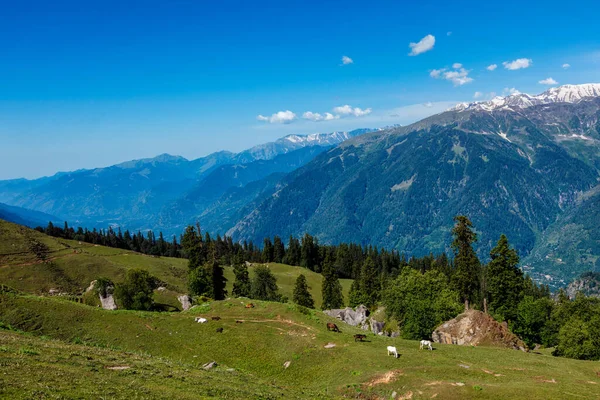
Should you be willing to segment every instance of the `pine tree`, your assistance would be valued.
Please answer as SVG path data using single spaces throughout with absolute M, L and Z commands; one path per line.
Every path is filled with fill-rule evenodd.
M 233 286 L 232 295 L 236 297 L 249 297 L 251 293 L 251 288 L 248 269 L 245 263 L 237 256 L 234 265 L 234 270 L 235 280 Z
M 288 246 L 288 249 L 285 255 L 284 263 L 296 266 L 300 265 L 301 261 L 301 251 L 300 244 L 299 240 L 290 235 Z
M 265 238 L 263 242 L 263 250 L 262 255 L 263 261 L 267 263 L 269 262 L 273 262 L 274 256 L 274 248 L 270 238 Z
M 330 309 L 335 309 L 343 307 L 344 303 L 341 284 L 340 283 L 336 272 L 332 264 L 327 259 L 324 263 L 322 273 L 323 277 L 322 290 L 322 295 L 323 301 L 322 308 L 323 310 Z
M 227 280 L 224 275 L 224 270 L 215 259 L 213 259 L 211 269 L 212 291 L 213 289 L 212 298 L 215 300 L 224 300 L 228 292 L 225 289 Z
M 274 237 L 274 241 L 273 248 L 274 246 L 273 255 L 273 261 L 277 263 L 282 263 L 285 256 L 285 248 L 281 239 L 278 235 Z
M 260 265 L 255 268 L 255 273 L 251 283 L 251 297 L 254 299 L 270 301 L 281 301 L 281 297 L 278 291 L 278 288 L 275 276 L 272 273 L 269 268 L 263 265 Z
M 361 270 L 360 287 L 360 291 L 363 301 L 368 308 L 372 308 L 376 306 L 380 298 L 380 293 L 381 289 L 378 270 L 372 258 L 368 257 L 365 261 Z
M 349 306 L 353 308 L 363 303 L 363 298 L 362 293 L 360 287 L 360 276 L 353 280 L 350 290 L 349 295 Z
M 477 235 L 472 229 L 472 222 L 464 215 L 454 217 L 456 223 L 452 231 L 454 239 L 451 245 L 455 256 L 454 260 L 455 270 L 453 274 L 453 283 L 461 298 L 465 303 L 466 308 L 475 303 L 479 300 L 480 281 L 481 273 L 481 264 L 472 246 L 473 243 L 477 241 Z
M 309 286 L 308 288 L 306 277 L 302 274 L 300 274 L 297 279 L 295 285 L 293 293 L 293 302 L 301 306 L 310 308 L 314 308 L 314 301 L 309 291 Z
M 490 253 L 491 260 L 487 267 L 487 274 L 486 284 L 488 297 L 488 304 L 491 311 L 501 320 L 509 320 L 514 321 L 517 315 L 517 307 L 522 297 L 522 293 L 524 288 L 524 280 L 522 271 L 518 267 L 519 261 L 519 257 L 515 249 L 511 248 L 506 237 L 503 233 L 495 246 Z

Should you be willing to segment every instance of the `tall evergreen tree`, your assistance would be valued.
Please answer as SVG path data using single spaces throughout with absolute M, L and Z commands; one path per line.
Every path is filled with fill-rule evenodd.
M 322 292 L 322 296 L 323 300 L 322 307 L 323 310 L 340 308 L 344 306 L 344 302 L 342 288 L 333 264 L 329 262 L 325 262 L 323 266 L 322 277 L 323 275 Z
M 291 265 L 297 266 L 301 264 L 301 249 L 299 240 L 290 235 L 288 246 L 288 249 L 285 255 L 284 263 Z
M 319 254 L 319 250 L 317 246 L 313 237 L 306 232 L 302 239 L 301 250 L 301 266 L 305 267 L 312 271 L 317 271 L 318 266 Z
M 470 304 L 475 304 L 479 301 L 480 293 L 481 264 L 472 246 L 477 240 L 477 236 L 472 227 L 472 223 L 467 216 L 459 215 L 454 218 L 455 225 L 452 231 L 454 238 L 451 246 L 454 252 L 454 260 L 455 270 L 453 274 L 452 281 L 454 286 L 459 293 L 461 300 L 465 303 L 465 307 L 468 308 Z
M 300 274 L 296 280 L 296 281 L 293 293 L 293 302 L 301 306 L 310 308 L 314 308 L 314 301 L 310 293 L 306 278 L 303 274 Z
M 372 258 L 368 257 L 365 261 L 361 270 L 360 285 L 360 290 L 363 301 L 368 308 L 372 308 L 376 306 L 380 298 L 381 289 L 378 270 Z
M 495 246 L 490 253 L 491 260 L 487 266 L 486 277 L 486 284 L 488 299 L 488 306 L 495 316 L 502 320 L 509 320 L 514 321 L 517 315 L 517 311 L 518 303 L 521 301 L 524 288 L 524 280 L 522 271 L 518 267 L 519 261 L 519 257 L 515 249 L 510 247 L 507 237 L 503 233 Z
M 285 256 L 285 248 L 283 243 L 280 237 L 275 235 L 274 239 L 273 248 L 273 261 L 277 263 L 282 263 Z
M 212 288 L 213 292 L 211 297 L 215 300 L 224 300 L 228 292 L 225 289 L 227 280 L 224 275 L 224 269 L 219 264 L 216 259 L 213 259 L 211 268 L 211 272 Z
M 235 279 L 232 291 L 232 295 L 236 297 L 250 297 L 251 291 L 251 287 L 248 269 L 245 263 L 238 257 L 236 257 L 234 265 L 234 271 Z
M 251 283 L 251 297 L 254 299 L 272 301 L 281 301 L 281 297 L 279 293 L 276 278 L 268 267 L 260 265 L 255 268 L 255 273 Z
M 263 244 L 263 248 L 262 257 L 264 262 L 273 262 L 274 256 L 274 248 L 270 238 L 264 238 Z

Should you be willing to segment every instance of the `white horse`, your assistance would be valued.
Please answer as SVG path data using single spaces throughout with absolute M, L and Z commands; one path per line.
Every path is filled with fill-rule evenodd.
M 421 340 L 420 343 L 420 349 L 424 349 L 422 348 L 426 347 L 430 350 L 433 350 L 431 341 L 427 340 Z
M 206 323 L 207 321 L 207 319 L 202 317 L 196 317 L 195 320 L 195 322 L 200 323 Z
M 400 357 L 399 356 L 396 347 L 392 346 L 387 346 L 387 353 L 389 357 L 390 353 L 392 355 L 396 358 Z

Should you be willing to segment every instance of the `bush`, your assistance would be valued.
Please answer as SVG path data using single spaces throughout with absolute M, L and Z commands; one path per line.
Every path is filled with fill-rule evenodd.
M 260 265 L 255 268 L 255 273 L 251 283 L 251 297 L 258 300 L 275 301 L 281 302 L 282 298 L 278 291 L 278 288 L 275 276 L 272 273 L 269 268 L 263 265 Z
M 153 305 L 153 291 L 156 287 L 156 279 L 150 275 L 148 271 L 139 269 L 133 269 L 127 271 L 126 277 L 124 282 L 116 285 L 115 294 L 120 303 L 123 308 L 133 310 L 151 310 Z

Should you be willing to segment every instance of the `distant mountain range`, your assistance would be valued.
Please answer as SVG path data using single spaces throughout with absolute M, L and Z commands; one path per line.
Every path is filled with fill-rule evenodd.
M 525 270 L 544 283 L 557 287 L 588 271 L 600 271 L 600 84 L 563 85 L 538 95 L 518 94 L 477 103 L 462 103 L 449 110 L 404 127 L 308 135 L 293 135 L 238 153 L 220 152 L 195 160 L 167 155 L 97 169 L 71 172 L 34 180 L 0 181 L 0 202 L 42 212 L 88 227 L 119 226 L 130 229 L 159 229 L 168 234 L 180 234 L 185 225 L 198 221 L 211 233 L 226 233 L 238 240 L 261 242 L 264 237 L 312 234 L 324 243 L 351 242 L 381 246 L 414 255 L 450 250 L 452 216 L 465 213 L 472 219 L 479 234 L 478 251 L 484 260 L 502 232 L 519 251 Z
M 264 179 L 273 174 L 287 173 L 306 163 L 319 153 L 343 141 L 369 131 L 367 128 L 348 132 L 336 132 L 325 134 L 289 135 L 271 143 L 260 145 L 239 153 L 219 152 L 191 161 L 179 156 L 164 154 L 153 158 L 129 161 L 109 167 L 62 173 L 34 180 L 23 179 L 0 181 L 0 202 L 18 207 L 36 210 L 56 216 L 71 223 L 91 227 L 121 226 L 133 230 L 162 229 L 168 234 L 179 234 L 185 225 L 200 220 L 204 226 L 212 231 L 212 222 L 221 227 L 220 219 L 213 221 L 210 215 L 224 215 L 216 204 L 229 204 L 228 200 L 218 201 L 229 189 L 239 189 L 250 183 Z M 255 198 L 247 195 L 240 197 L 250 201 Z M 236 202 L 237 208 L 242 205 L 239 197 Z M 210 208 L 208 215 L 204 216 L 203 211 Z

